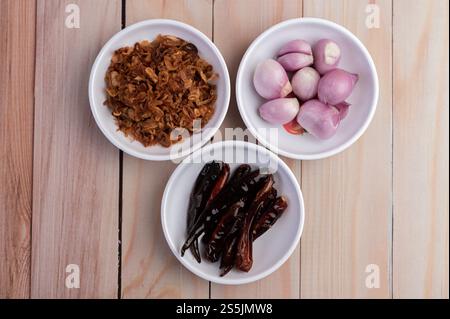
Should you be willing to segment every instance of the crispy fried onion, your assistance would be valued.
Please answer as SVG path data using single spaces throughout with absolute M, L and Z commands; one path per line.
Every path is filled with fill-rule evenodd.
M 168 35 L 159 35 L 153 42 L 142 41 L 131 47 L 123 47 L 114 52 L 110 65 L 105 75 L 107 98 L 104 103 L 111 111 L 116 121 L 119 130 L 131 138 L 140 142 L 146 147 L 158 144 L 167 147 L 182 140 L 182 136 L 171 137 L 171 132 L 178 128 L 186 129 L 191 135 L 198 124 L 194 125 L 194 120 L 200 121 L 200 127 L 204 127 L 213 115 L 216 98 L 216 86 L 211 83 L 217 76 L 214 72 L 212 65 L 199 57 L 197 49 L 193 44 L 179 38 Z

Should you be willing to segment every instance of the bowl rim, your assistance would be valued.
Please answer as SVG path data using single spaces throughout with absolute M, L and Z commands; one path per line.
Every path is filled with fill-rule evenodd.
M 161 202 L 161 223 L 165 239 L 171 251 L 182 265 L 196 275 L 204 279 L 215 283 L 227 285 L 237 285 L 250 283 L 261 279 L 271 274 L 280 268 L 290 257 L 298 245 L 303 232 L 305 217 L 305 209 L 303 195 L 299 184 L 294 174 L 284 161 L 274 153 L 267 149 L 259 145 L 244 141 L 226 140 L 212 143 L 191 154 L 178 165 L 170 177 L 166 185 Z M 190 160 L 199 156 L 202 152 L 209 153 L 211 149 L 222 147 L 225 149 L 231 147 L 241 147 L 264 153 L 276 160 L 278 165 L 286 172 L 290 183 L 294 185 L 295 192 L 298 196 L 298 200 L 300 220 L 294 239 L 287 250 L 281 258 L 268 269 L 256 275 L 250 275 L 246 278 L 232 279 L 225 277 L 216 276 L 205 273 L 190 264 L 180 255 L 179 248 L 173 246 L 168 231 L 168 227 L 165 216 L 167 211 L 166 207 L 169 197 L 169 190 L 187 166 L 191 164 Z
M 343 26 L 329 20 L 319 18 L 305 17 L 299 18 L 289 19 L 274 25 L 267 29 L 254 39 L 247 49 L 240 62 L 236 78 L 235 88 L 237 105 L 241 116 L 245 124 L 254 137 L 263 145 L 276 153 L 293 159 L 310 160 L 321 159 L 335 155 L 345 150 L 358 140 L 366 130 L 373 119 L 377 106 L 379 98 L 379 82 L 376 67 L 369 52 L 362 42 L 349 30 Z M 374 84 L 374 97 L 370 104 L 370 111 L 362 126 L 358 130 L 351 138 L 344 143 L 326 151 L 313 154 L 301 154 L 285 151 L 270 143 L 259 134 L 257 129 L 252 126 L 245 112 L 243 105 L 244 104 L 240 87 L 242 81 L 244 64 L 247 62 L 250 54 L 258 44 L 271 34 L 275 30 L 279 29 L 286 26 L 298 24 L 313 23 L 325 25 L 338 30 L 350 38 L 361 50 L 370 67 L 370 71 Z
M 209 141 L 216 133 L 222 124 L 227 113 L 230 102 L 231 91 L 230 76 L 226 63 L 221 53 L 217 47 L 203 32 L 192 26 L 176 20 L 168 19 L 148 19 L 130 25 L 116 33 L 105 43 L 99 52 L 92 66 L 89 78 L 88 91 L 90 108 L 96 123 L 105 137 L 115 146 L 124 152 L 130 155 L 141 159 L 157 161 L 174 160 L 184 157 L 199 149 Z M 94 97 L 95 93 L 94 86 L 95 79 L 99 70 L 99 65 L 101 61 L 109 56 L 108 52 L 113 43 L 119 38 L 131 32 L 144 26 L 160 25 L 163 24 L 178 27 L 196 35 L 210 47 L 217 58 L 221 67 L 224 72 L 224 102 L 216 124 L 210 128 L 201 131 L 202 138 L 187 149 L 175 154 L 146 154 L 132 149 L 129 145 L 132 141 L 128 140 L 124 143 L 120 142 L 115 135 L 120 133 L 117 131 L 112 135 L 103 124 L 97 109 L 98 105 L 94 105 Z M 217 101 L 216 103 L 216 111 L 217 109 Z

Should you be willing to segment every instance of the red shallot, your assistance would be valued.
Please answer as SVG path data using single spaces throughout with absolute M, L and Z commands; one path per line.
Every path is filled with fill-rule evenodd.
M 254 74 L 253 81 L 255 88 L 259 95 L 266 99 L 273 99 L 285 97 L 287 95 L 292 91 L 292 88 L 285 70 L 277 61 L 271 59 L 267 59 L 258 64 Z
M 321 74 L 325 74 L 327 72 L 336 68 L 339 62 L 341 55 L 341 51 L 338 45 L 334 41 L 327 39 L 322 39 L 315 44 L 313 48 L 314 62 L 314 66 L 317 71 Z
M 300 111 L 297 117 L 298 123 L 311 134 L 316 137 L 320 139 L 327 139 L 332 137 L 335 133 L 339 124 L 340 120 L 339 111 L 334 107 L 327 105 L 323 103 L 318 100 L 314 99 L 308 101 L 301 106 Z
M 273 124 L 285 124 L 289 122 L 294 119 L 297 115 L 299 111 L 299 101 L 295 98 L 280 98 L 278 99 L 272 100 L 265 103 L 259 108 L 259 113 L 261 117 L 266 121 Z
M 314 68 L 310 67 L 305 67 L 295 73 L 292 79 L 292 85 L 294 94 L 301 100 L 306 101 L 315 97 L 317 93 L 318 85 L 320 79 L 320 75 Z
M 358 75 L 350 73 L 341 69 L 335 69 L 328 72 L 320 79 L 318 87 L 318 97 L 320 101 L 326 104 L 332 105 L 336 105 L 340 103 L 345 101 L 347 97 L 349 97 L 355 85 L 358 80 Z

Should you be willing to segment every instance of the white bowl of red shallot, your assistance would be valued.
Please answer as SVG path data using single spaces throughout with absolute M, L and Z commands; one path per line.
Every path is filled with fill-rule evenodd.
M 236 97 L 240 113 L 247 127 L 260 143 L 281 155 L 292 158 L 310 160 L 328 157 L 343 151 L 355 142 L 364 132 L 370 124 L 377 106 L 379 91 L 378 77 L 374 63 L 368 51 L 358 38 L 347 29 L 331 21 L 315 18 L 301 18 L 284 21 L 270 28 L 257 37 L 249 47 L 243 57 L 239 67 L 236 82 Z

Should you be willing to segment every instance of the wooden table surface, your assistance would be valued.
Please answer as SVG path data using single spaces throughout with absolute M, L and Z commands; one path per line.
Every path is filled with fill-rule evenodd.
M 449 42 L 449 2 L 441 0 L 163 0 L 0 0 L 0 298 L 190 298 L 449 298 Z M 374 119 L 364 136 L 343 153 L 324 160 L 300 161 L 285 159 L 298 179 L 304 195 L 307 215 L 301 242 L 289 260 L 275 273 L 256 283 L 235 287 L 212 284 L 191 274 L 172 255 L 163 237 L 160 224 L 160 202 L 164 186 L 176 165 L 170 162 L 153 162 L 136 159 L 120 152 L 99 131 L 90 112 L 87 91 L 88 78 L 93 61 L 103 44 L 123 27 L 144 19 L 167 18 L 183 21 L 199 29 L 212 39 L 225 57 L 233 84 L 240 59 L 251 41 L 264 30 L 281 21 L 302 16 L 326 18 L 344 25 L 358 36 L 374 57 L 380 81 L 380 99 Z M 230 108 L 223 127 L 244 127 L 232 95 Z M 80 266 L 80 288 L 68 288 L 65 283 L 71 263 Z M 80 28 L 67 28 L 65 21 L 72 9 L 75 3 L 80 10 Z M 367 16 L 379 12 L 379 27 L 369 28 L 366 23 Z

